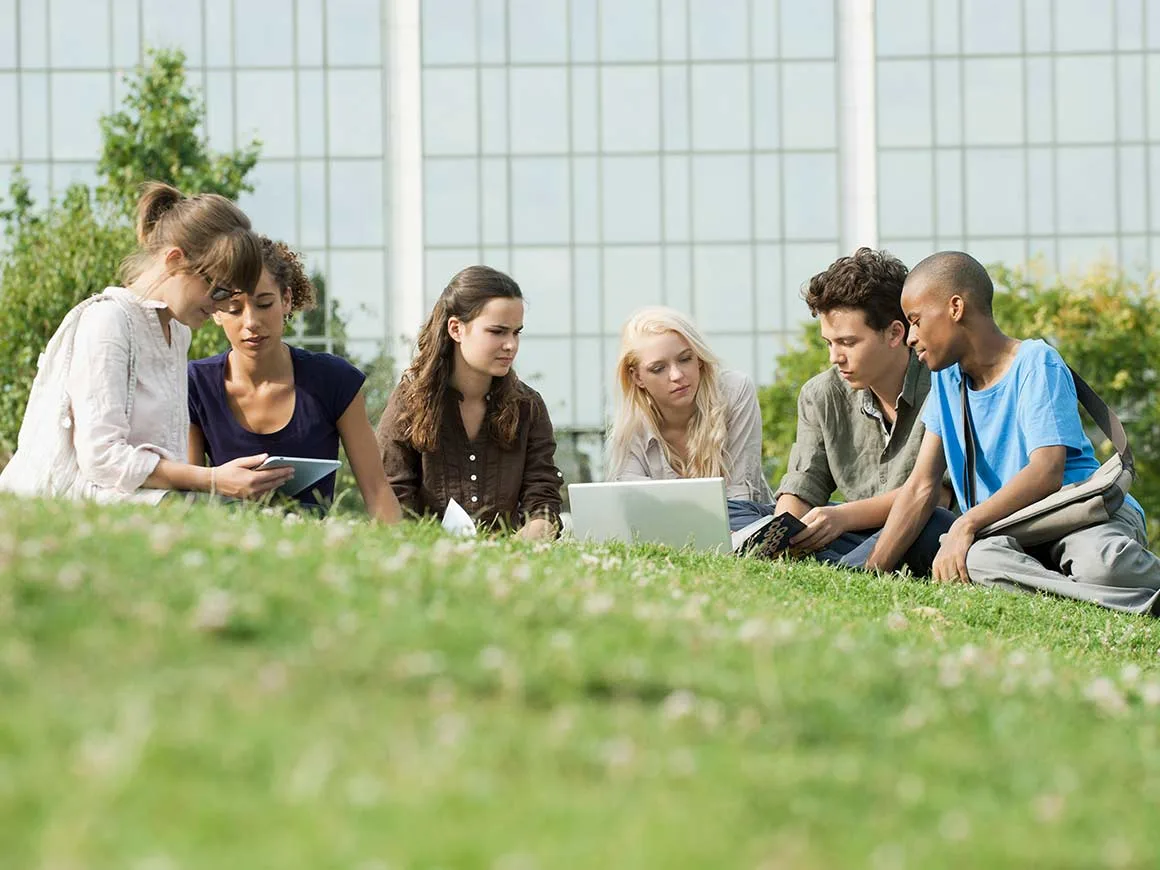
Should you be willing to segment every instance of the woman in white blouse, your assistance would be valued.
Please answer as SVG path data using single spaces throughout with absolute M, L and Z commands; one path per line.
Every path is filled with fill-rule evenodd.
M 153 183 L 144 186 L 138 206 L 138 251 L 121 265 L 123 286 L 107 288 L 103 293 L 85 300 L 67 314 L 41 358 L 18 439 L 18 449 L 0 476 L 0 490 L 26 494 L 156 503 L 173 490 L 210 492 L 238 498 L 257 497 L 284 483 L 292 473 L 291 469 L 256 470 L 265 456 L 243 457 L 213 469 L 187 464 L 188 415 L 186 365 L 192 330 L 204 324 L 218 303 L 228 299 L 234 289 L 252 292 L 262 270 L 262 249 L 246 215 L 227 199 L 211 193 L 187 197 L 169 185 Z
M 619 407 L 609 441 L 609 478 L 614 481 L 708 477 L 725 477 L 731 525 L 735 531 L 762 514 L 751 507 L 772 502 L 772 493 L 762 469 L 762 419 L 753 381 L 742 373 L 724 370 L 690 319 L 670 308 L 652 307 L 635 312 L 624 325 L 616 373 L 621 392 Z

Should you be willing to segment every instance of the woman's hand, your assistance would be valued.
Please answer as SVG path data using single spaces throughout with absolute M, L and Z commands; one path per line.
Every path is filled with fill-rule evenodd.
M 253 456 L 237 458 L 213 469 L 214 484 L 213 491 L 226 497 L 242 499 L 257 499 L 276 489 L 291 479 L 294 474 L 294 468 L 284 467 L 256 470 L 268 457 L 268 453 Z

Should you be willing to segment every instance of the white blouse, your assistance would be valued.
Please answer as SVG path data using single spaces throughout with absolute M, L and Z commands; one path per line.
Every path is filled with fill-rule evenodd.
M 753 381 L 741 372 L 723 371 L 720 376 L 722 397 L 727 406 L 725 451 L 729 468 L 726 478 L 726 495 L 728 499 L 750 500 L 764 504 L 773 503 L 773 494 L 765 477 L 762 459 L 763 436 L 761 412 Z M 678 475 L 667 460 L 658 434 L 648 429 L 630 444 L 624 465 L 613 472 L 612 479 L 617 481 L 659 479 L 678 479 Z
M 167 341 L 158 315 L 165 303 L 143 299 L 126 288 L 110 287 L 103 291 L 131 304 L 126 306 L 108 303 L 92 305 L 82 312 L 76 331 L 73 356 L 67 382 L 73 425 L 73 440 L 81 478 L 80 495 L 103 502 L 124 501 L 158 503 L 168 490 L 140 488 L 162 458 L 185 463 L 188 443 L 187 361 L 191 338 L 190 328 L 175 320 L 170 321 L 171 340 Z M 131 417 L 127 413 L 130 366 L 130 328 L 135 345 L 135 386 Z

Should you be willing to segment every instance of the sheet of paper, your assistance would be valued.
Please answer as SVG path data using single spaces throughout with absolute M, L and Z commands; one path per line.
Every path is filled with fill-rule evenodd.
M 472 519 L 462 506 L 457 503 L 454 499 L 450 499 L 444 514 L 442 525 L 444 529 L 455 535 L 472 536 L 476 535 L 476 527 Z

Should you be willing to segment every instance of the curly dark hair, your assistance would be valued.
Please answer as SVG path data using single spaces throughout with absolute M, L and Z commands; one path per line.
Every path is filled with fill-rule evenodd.
M 477 265 L 465 268 L 454 276 L 441 294 L 419 335 L 414 359 L 401 377 L 398 389 L 401 395 L 400 412 L 395 424 L 402 437 L 420 452 L 433 452 L 436 448 L 444 405 L 444 397 L 452 373 L 455 343 L 448 333 L 448 321 L 453 316 L 466 323 L 478 316 L 488 302 L 494 299 L 524 299 L 519 286 L 509 275 L 486 266 Z M 521 396 L 515 371 L 511 369 L 503 378 L 493 378 L 485 419 L 488 433 L 507 449 L 514 444 L 519 423 Z
M 316 290 L 305 270 L 302 256 L 283 242 L 273 240 L 263 235 L 259 235 L 264 267 L 271 275 L 275 282 L 281 289 L 290 293 L 291 297 L 290 313 L 310 310 L 316 306 Z
M 868 326 L 880 331 L 889 327 L 892 322 L 898 321 L 905 325 L 907 321 L 901 306 L 901 296 L 908 269 L 898 258 L 885 251 L 877 251 L 862 246 L 851 255 L 839 258 L 826 270 L 812 277 L 802 294 L 813 317 L 838 309 L 853 309 L 862 311 Z

